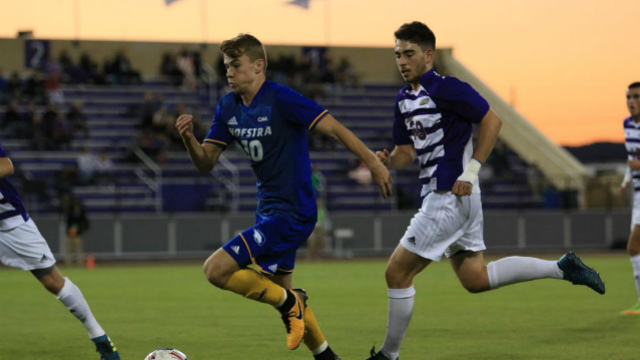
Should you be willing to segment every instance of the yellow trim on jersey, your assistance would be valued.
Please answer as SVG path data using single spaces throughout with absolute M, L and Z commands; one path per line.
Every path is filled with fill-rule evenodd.
M 293 270 L 286 270 L 279 268 L 278 269 L 279 272 L 292 273 L 295 271 Z
M 316 117 L 309 127 L 308 130 L 310 130 L 316 123 L 318 121 L 325 115 L 328 113 L 328 110 L 324 110 L 323 112 Z
M 225 146 L 228 146 L 228 144 L 222 141 L 210 139 L 206 139 L 202 142 L 209 143 L 214 143 L 221 144 Z
M 239 233 L 240 236 L 243 241 L 244 242 L 249 254 L 251 260 L 255 267 L 256 266 L 260 272 L 271 274 L 262 269 L 257 263 L 252 255 L 250 248 L 246 240 L 242 234 L 243 233 Z

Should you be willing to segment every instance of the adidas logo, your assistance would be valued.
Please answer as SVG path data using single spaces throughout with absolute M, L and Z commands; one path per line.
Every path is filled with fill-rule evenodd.
M 238 246 L 231 246 L 231 249 L 237 254 L 239 254 L 239 251 L 240 247 Z
M 268 268 L 270 271 L 275 273 L 277 271 L 278 267 L 278 266 L 279 265 L 275 264 L 268 267 Z
M 412 236 L 412 237 L 407 238 L 407 241 L 412 244 L 415 245 L 416 243 L 416 238 Z
M 49 258 L 45 255 L 43 255 L 40 261 L 41 262 L 47 261 L 48 259 Z
M 237 121 L 234 115 L 232 118 L 228 120 L 228 125 L 238 125 Z

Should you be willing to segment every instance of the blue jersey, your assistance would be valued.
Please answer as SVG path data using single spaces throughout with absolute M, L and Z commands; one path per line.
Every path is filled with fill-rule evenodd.
M 640 123 L 635 122 L 632 117 L 629 117 L 624 120 L 623 124 L 625 135 L 625 145 L 627 152 L 628 156 L 628 160 L 640 158 Z M 631 170 L 628 167 L 628 171 L 630 171 L 631 178 L 633 185 L 634 191 L 640 191 L 640 171 L 636 170 Z
M 317 207 L 312 185 L 310 162 L 307 141 L 307 134 L 328 112 L 312 100 L 306 98 L 287 87 L 266 80 L 248 107 L 244 105 L 241 98 L 233 93 L 228 94 L 219 101 L 210 131 L 204 142 L 216 144 L 226 147 L 237 140 L 251 160 L 251 164 L 257 179 L 258 216 L 269 217 L 279 214 L 284 214 L 296 220 L 316 222 L 317 216 Z
M 20 196 L 7 177 L 2 177 L 0 180 L 0 230 L 6 230 L 14 228 L 24 223 L 30 219 Z M 0 158 L 5 158 L 8 156 L 0 144 Z
M 473 154 L 472 136 L 472 124 L 479 123 L 489 110 L 489 105 L 485 99 L 468 84 L 453 77 L 445 77 L 438 74 L 432 69 L 420 77 L 420 89 L 415 92 L 409 84 L 400 90 L 396 98 L 393 134 L 394 144 L 399 145 L 414 144 L 421 170 L 419 176 L 420 181 L 423 185 L 422 197 L 431 191 L 450 191 Z M 472 192 L 477 193 L 480 191 L 477 181 Z

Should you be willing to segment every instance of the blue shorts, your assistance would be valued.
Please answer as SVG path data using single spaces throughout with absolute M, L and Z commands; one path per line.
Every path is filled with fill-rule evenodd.
M 294 221 L 282 215 L 277 215 L 267 218 L 256 215 L 256 224 L 252 227 L 245 230 L 223 245 L 223 249 L 233 257 L 240 267 L 245 267 L 252 263 L 260 272 L 271 275 L 293 273 L 297 249 L 309 238 L 315 226 L 315 221 L 305 223 Z

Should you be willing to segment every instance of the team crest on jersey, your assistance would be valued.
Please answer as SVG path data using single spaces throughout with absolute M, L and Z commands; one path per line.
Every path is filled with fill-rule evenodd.
M 228 120 L 228 125 L 238 125 L 238 123 L 234 115 L 232 118 Z
M 430 99 L 431 98 L 426 98 L 422 100 L 421 100 L 419 104 L 420 105 L 425 105 L 429 103 Z
M 260 246 L 261 246 L 265 243 L 266 239 L 263 233 L 258 230 L 259 229 L 254 229 L 253 238 L 254 236 L 254 241 Z

